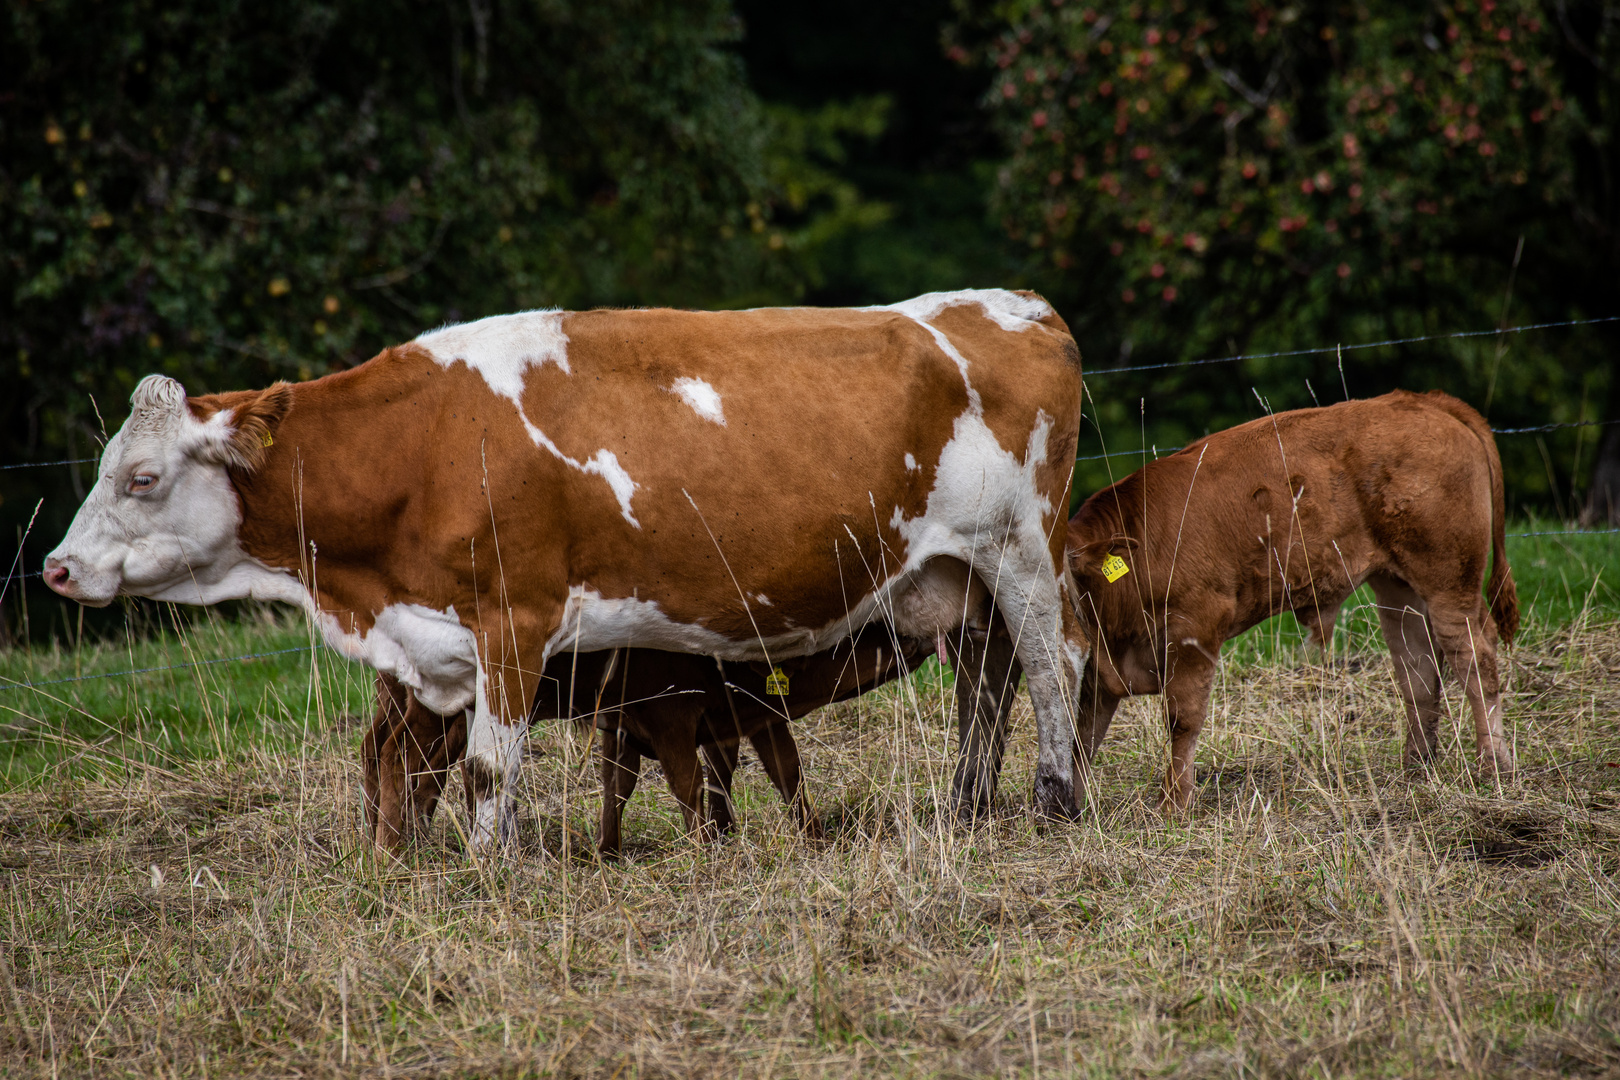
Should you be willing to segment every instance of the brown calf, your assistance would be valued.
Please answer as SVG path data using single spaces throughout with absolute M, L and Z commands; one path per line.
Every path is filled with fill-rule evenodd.
M 1490 429 L 1476 411 L 1446 394 L 1396 391 L 1381 397 L 1277 414 L 1205 438 L 1144 468 L 1088 499 L 1069 524 L 1070 562 L 1079 587 L 1079 617 L 1097 635 L 1093 655 L 1085 670 L 1077 719 L 1079 766 L 1086 770 L 1123 696 L 1163 693 L 1172 746 L 1160 805 L 1167 810 L 1186 809 L 1193 795 L 1195 745 L 1205 718 L 1220 648 L 1226 640 L 1283 611 L 1293 612 L 1320 644 L 1329 641 L 1339 607 L 1363 581 L 1371 585 L 1408 718 L 1405 755 L 1409 768 L 1430 764 L 1438 750 L 1441 658 L 1460 679 L 1474 716 L 1478 757 L 1486 775 L 1511 775 L 1515 758 L 1503 734 L 1496 654 L 1497 634 L 1511 642 L 1519 623 L 1516 589 L 1504 553 L 1504 496 L 1500 461 Z M 1488 602 L 1480 595 L 1489 562 Z
M 799 756 L 787 722 L 821 706 L 861 694 L 913 668 L 928 652 L 923 642 L 894 639 L 887 627 L 873 626 L 831 650 L 771 666 L 645 649 L 629 649 L 558 655 L 549 665 L 533 706 L 532 719 L 595 718 L 602 735 L 603 800 L 599 848 L 610 853 L 619 850 L 622 808 L 636 787 L 642 756 L 658 758 L 690 832 L 702 829 L 701 778 L 696 751 L 702 749 L 716 781 L 710 792 L 710 819 L 715 831 L 729 831 L 733 825 L 730 792 L 740 739 L 748 738 L 773 782 L 808 836 L 820 833 L 802 790 Z M 367 818 L 378 848 L 393 850 L 430 818 L 450 768 L 466 750 L 466 725 L 462 714 L 448 719 L 426 709 L 391 680 L 379 679 L 378 715 L 363 747 Z

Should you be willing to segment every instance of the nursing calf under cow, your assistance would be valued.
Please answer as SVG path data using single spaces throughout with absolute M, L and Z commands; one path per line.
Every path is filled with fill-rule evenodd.
M 1500 461 L 1489 427 L 1474 409 L 1446 394 L 1397 391 L 1377 398 L 1282 413 L 1205 437 L 1092 496 L 1070 520 L 1070 562 L 1077 582 L 1080 620 L 1095 632 L 1095 650 L 1085 670 L 1077 717 L 1077 768 L 1086 771 L 1122 697 L 1163 693 L 1171 744 L 1161 803 L 1166 810 L 1186 809 L 1193 797 L 1195 745 L 1205 719 L 1221 644 L 1269 617 L 1292 611 L 1320 644 L 1330 640 L 1337 610 L 1361 583 L 1371 585 L 1407 715 L 1405 759 L 1413 768 L 1433 761 L 1439 746 L 1441 661 L 1459 678 L 1473 713 L 1479 764 L 1488 777 L 1511 775 L 1515 759 L 1502 728 L 1496 645 L 1499 635 L 1511 643 L 1519 622 L 1516 588 L 1504 552 L 1504 496 Z
M 732 829 L 730 793 L 740 740 L 746 738 L 801 827 L 813 838 L 821 832 L 802 789 L 799 754 L 787 722 L 825 705 L 859 695 L 911 669 L 926 656 L 933 643 L 895 638 L 886 626 L 875 625 L 829 651 L 774 664 L 719 661 L 713 658 L 639 648 L 557 656 L 550 661 L 530 718 L 592 720 L 601 734 L 603 793 L 599 847 L 608 854 L 619 850 L 622 809 L 636 786 L 642 756 L 658 759 L 690 833 L 702 831 L 702 784 L 697 752 L 701 748 L 715 780 L 708 792 L 711 825 L 720 833 Z M 430 818 L 450 766 L 462 757 L 466 740 L 464 718 L 442 717 L 426 709 L 394 681 L 379 677 L 379 711 L 362 748 L 368 825 L 379 848 L 392 851 Z
M 741 738 L 748 739 L 772 781 L 808 836 L 821 832 L 802 789 L 799 754 L 788 723 L 819 707 L 854 697 L 915 669 L 936 643 L 896 638 L 886 625 L 874 625 L 828 651 L 775 664 L 724 662 L 705 657 L 642 649 L 560 655 L 550 660 L 530 721 L 563 718 L 593 720 L 602 737 L 603 798 L 598 846 L 607 854 L 619 850 L 621 813 L 638 780 L 642 756 L 658 758 L 690 832 L 701 828 L 697 750 L 702 749 L 714 781 L 708 788 L 709 822 L 718 833 L 732 829 L 731 784 Z M 362 748 L 367 824 L 376 845 L 384 851 L 395 852 L 430 820 L 449 771 L 466 750 L 465 716 L 443 717 L 427 709 L 396 680 L 379 675 L 379 709 Z M 997 625 L 966 630 L 947 641 L 955 665 L 964 763 L 983 758 L 972 733 L 1004 730 L 1020 674 L 1010 637 Z M 991 791 L 960 765 L 953 783 L 960 812 L 982 811 L 972 793 Z

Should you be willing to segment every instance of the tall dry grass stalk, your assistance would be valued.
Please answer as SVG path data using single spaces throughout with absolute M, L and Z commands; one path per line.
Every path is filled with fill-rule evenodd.
M 1295 656 L 1223 669 L 1199 752 L 1200 791 L 1191 816 L 1165 824 L 1154 811 L 1165 751 L 1157 698 L 1128 701 L 1099 757 L 1093 808 L 1079 824 L 1044 824 L 1028 814 L 1035 741 L 1027 703 L 1020 703 L 997 815 L 977 828 L 956 827 L 942 814 L 954 753 L 950 689 L 925 675 L 797 724 L 809 785 L 832 839 L 807 845 L 756 767 L 737 774 L 741 835 L 710 847 L 691 843 L 654 768 L 627 810 L 627 859 L 603 865 L 592 854 L 598 790 L 592 742 L 569 724 L 535 729 L 521 780 L 519 851 L 505 863 L 470 863 L 461 813 L 441 813 L 429 842 L 401 866 L 374 862 L 361 830 L 354 731 L 311 689 L 308 747 L 295 754 L 254 753 L 177 772 L 136 769 L 127 782 L 75 781 L 0 801 L 0 1072 L 9 1075 L 442 1075 L 669 1076 L 1042 1075 L 1510 1075 L 1620 1072 L 1620 626 L 1580 624 L 1509 653 L 1507 711 L 1522 775 L 1502 788 L 1475 786 L 1470 728 L 1452 681 L 1450 741 L 1436 775 L 1413 780 L 1400 772 L 1401 709 L 1381 643 L 1357 643 L 1331 667 Z

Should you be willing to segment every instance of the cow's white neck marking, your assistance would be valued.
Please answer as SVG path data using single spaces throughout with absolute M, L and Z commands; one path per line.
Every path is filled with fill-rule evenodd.
M 567 355 L 568 339 L 561 326 L 566 313 L 559 311 L 531 311 L 447 326 L 419 336 L 415 343 L 425 348 L 439 365 L 447 369 L 458 360 L 482 376 L 492 392 L 511 401 L 532 441 L 561 461 L 584 474 L 601 476 L 611 488 L 626 521 L 636 528 L 641 528 L 631 509 L 631 500 L 639 486 L 619 463 L 615 453 L 603 447 L 584 462 L 568 456 L 527 417 L 521 400 L 528 369 L 553 362 L 565 373 L 572 374 Z
M 907 471 L 919 471 L 919 466 L 913 454 L 909 452 L 905 454 L 904 460 Z
M 678 396 L 701 417 L 722 426 L 727 425 L 720 396 L 713 386 L 701 379 L 686 377 L 677 378 L 669 390 Z

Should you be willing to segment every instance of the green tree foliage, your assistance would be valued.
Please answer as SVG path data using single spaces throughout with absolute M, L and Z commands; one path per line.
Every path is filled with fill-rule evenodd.
M 258 384 L 353 364 L 438 322 L 536 306 L 623 303 L 722 304 L 792 295 L 792 271 L 752 226 L 769 194 L 765 150 L 772 131 L 729 47 L 739 29 L 727 4 L 710 0 L 633 3 L 628 0 L 477 0 L 449 5 L 393 0 L 337 5 L 301 0 L 275 5 L 47 0 L 10 5 L 0 40 L 0 291 L 0 373 L 22 391 L 0 402 L 0 439 L 10 460 L 87 450 L 94 429 L 89 393 L 115 415 L 134 381 L 152 369 L 171 372 L 199 390 Z
M 1119 361 L 1138 365 L 1489 327 L 1501 320 L 1528 321 L 1620 313 L 1612 235 L 1596 236 L 1579 218 L 1590 203 L 1578 151 L 1603 145 L 1615 103 L 1572 94 L 1571 83 L 1612 83 L 1613 73 L 1591 77 L 1574 47 L 1614 51 L 1606 21 L 1575 33 L 1566 8 L 1522 0 L 1274 5 L 1213 0 L 1153 0 L 1118 6 L 1042 0 L 967 12 L 957 55 L 992 66 L 996 79 L 987 99 L 1012 155 L 999 178 L 998 205 L 1008 233 L 1043 258 L 1056 292 L 1074 307 L 1082 340 L 1118 342 Z M 1500 423 L 1577 419 L 1600 408 L 1616 335 L 1595 331 L 1545 338 L 1513 353 L 1492 339 L 1392 348 L 1347 357 L 1351 393 L 1437 384 L 1471 399 Z M 1096 380 L 1096 388 L 1129 390 L 1106 403 L 1101 418 L 1136 435 L 1139 396 L 1175 401 L 1175 420 L 1148 434 L 1169 443 L 1257 413 L 1251 385 L 1280 407 L 1310 403 L 1309 391 L 1340 391 L 1335 357 L 1285 357 L 1156 376 L 1154 383 Z M 1521 491 L 1546 496 L 1550 487 L 1534 445 L 1504 446 L 1519 468 Z M 1520 236 L 1527 247 L 1526 268 L 1510 287 Z M 1093 371 L 1116 362 L 1092 348 Z

